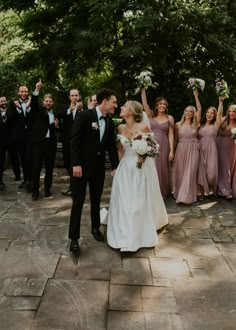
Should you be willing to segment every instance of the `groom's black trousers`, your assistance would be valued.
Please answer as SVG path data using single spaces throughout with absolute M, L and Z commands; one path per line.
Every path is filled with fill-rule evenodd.
M 86 194 L 86 188 L 88 183 L 89 187 L 89 190 L 91 206 L 91 223 L 92 229 L 96 228 L 97 230 L 100 226 L 100 203 L 103 190 L 105 176 L 105 172 L 104 163 L 96 168 L 96 172 L 94 172 L 88 176 L 84 175 L 80 178 L 72 177 L 72 189 L 73 203 L 71 211 L 70 223 L 69 230 L 69 239 L 75 240 L 80 238 L 80 232 L 81 216 Z

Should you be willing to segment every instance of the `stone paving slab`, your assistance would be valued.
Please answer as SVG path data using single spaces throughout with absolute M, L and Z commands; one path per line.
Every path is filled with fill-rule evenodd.
M 181 319 L 179 315 L 177 314 L 160 313 L 156 313 L 146 312 L 145 314 L 144 312 L 145 322 L 145 330 L 172 330 L 183 330 L 183 327 Z
M 84 281 L 76 280 L 78 281 L 50 280 L 47 286 L 34 323 L 34 328 L 38 330 L 53 329 L 75 329 L 102 330 L 106 329 L 106 315 L 108 296 L 109 283 L 106 281 Z
M 145 328 L 145 316 L 143 312 L 133 312 L 113 311 L 109 311 L 108 313 L 107 330 L 125 330 L 129 329 L 136 330 L 144 330 Z
M 111 310 L 116 311 L 114 310 L 123 311 L 143 311 L 142 294 L 142 289 L 140 286 L 118 285 L 111 285 L 110 287 L 109 304 L 109 310 Z
M 32 330 L 35 315 L 35 311 L 16 311 L 12 310 L 14 311 L 0 311 L 1 329 L 2 330 Z
M 226 313 L 226 316 L 230 318 L 231 316 L 236 317 L 235 301 L 236 297 L 236 290 L 235 281 L 229 279 L 227 282 L 221 281 L 200 281 L 196 280 L 194 281 L 178 281 L 172 284 L 173 286 L 180 314 L 183 312 L 190 312 L 194 311 L 200 313 L 208 311 L 217 312 L 222 312 Z
M 185 259 L 165 258 L 150 258 L 151 268 L 153 277 L 166 278 L 174 279 L 175 278 L 189 278 L 191 275 L 189 268 Z
M 51 278 L 53 275 L 57 264 L 59 259 L 59 255 L 55 254 L 50 250 L 43 250 L 38 247 L 27 247 L 18 245 L 10 247 L 8 251 L 1 255 L 0 256 L 0 262 L 1 266 L 0 271 L 0 279 L 12 278 L 16 277 L 39 278 Z
M 100 266 L 100 267 L 92 264 L 82 265 L 81 265 L 79 261 L 76 257 L 74 258 L 70 255 L 61 255 L 54 277 L 56 279 L 73 280 L 77 279 L 88 280 L 98 280 L 109 281 L 110 279 L 110 273 L 111 271 L 107 265 Z
M 190 206 L 176 205 L 172 197 L 165 200 L 169 218 L 169 225 L 159 232 L 159 242 L 155 248 L 141 249 L 134 253 L 121 253 L 117 250 L 111 249 L 106 243 L 96 242 L 91 234 L 89 198 L 87 194 L 83 211 L 80 242 L 81 254 L 79 258 L 69 252 L 68 227 L 72 200 L 60 194 L 68 185 L 69 180 L 63 169 L 55 169 L 53 189 L 53 197 L 44 199 L 42 188 L 38 202 L 32 202 L 29 194 L 18 190 L 11 173 L 6 171 L 7 192 L 0 194 L 0 330 L 7 330 L 91 330 L 119 329 L 166 330 L 235 330 L 236 300 L 235 290 L 236 286 L 236 202 L 230 203 L 221 198 L 207 197 L 204 202 L 199 202 Z M 112 179 L 107 171 L 104 192 L 101 207 L 108 207 Z M 106 234 L 106 225 L 100 228 Z
M 163 241 L 161 240 L 159 244 L 155 247 L 155 253 L 156 257 L 174 257 L 178 258 L 197 257 L 214 258 L 222 256 L 214 243 L 211 239 L 194 239 L 196 240 L 186 239 L 184 240 L 180 239 L 170 240 L 168 239 Z

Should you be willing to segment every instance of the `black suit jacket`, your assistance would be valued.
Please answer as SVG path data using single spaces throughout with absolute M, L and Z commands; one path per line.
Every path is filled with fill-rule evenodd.
M 17 142 L 19 143 L 24 142 L 27 137 L 28 120 L 29 114 L 30 113 L 26 112 L 26 116 L 24 115 L 22 107 L 21 109 L 21 113 L 18 112 L 16 107 L 13 101 L 12 100 L 9 104 L 7 111 L 7 115 L 8 117 L 11 129 L 11 138 L 13 142 Z
M 64 144 L 69 144 L 71 139 L 72 129 L 74 121 L 78 116 L 79 112 L 77 111 L 74 119 L 72 113 L 68 114 L 68 110 L 70 106 L 71 105 L 63 105 L 62 107 L 58 108 L 57 109 L 55 113 L 56 117 L 60 120 L 61 125 L 60 130 L 61 130 L 60 134 L 61 142 Z
M 32 95 L 31 104 L 31 110 L 29 114 L 28 121 L 28 130 L 29 142 L 32 144 L 40 143 L 43 142 L 43 141 L 46 136 L 48 129 L 50 130 L 50 139 L 54 140 L 56 143 L 56 132 L 55 125 L 54 123 L 50 125 L 48 113 L 46 109 L 39 105 L 38 98 L 38 96 Z
M 9 121 L 6 115 L 6 120 L 4 121 L 0 110 L 0 146 L 7 146 L 10 138 L 10 130 Z
M 106 126 L 102 141 L 100 143 L 100 136 L 98 119 L 96 110 L 95 109 L 91 110 L 87 110 L 80 112 L 77 118 L 74 122 L 71 139 L 71 162 L 72 166 L 81 166 L 83 171 L 83 175 L 88 174 L 96 173 L 96 169 L 99 162 L 100 165 L 102 160 L 105 168 L 105 150 L 107 150 L 110 158 L 112 169 L 115 169 L 118 165 L 118 156 L 116 143 L 114 133 L 114 124 L 111 118 L 108 115 L 106 121 Z

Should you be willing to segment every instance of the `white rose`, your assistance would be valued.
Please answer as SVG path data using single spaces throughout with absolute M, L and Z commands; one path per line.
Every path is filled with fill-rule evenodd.
M 232 128 L 231 131 L 232 134 L 236 134 L 236 127 L 234 128 Z
M 137 152 L 138 154 L 143 155 L 147 153 L 148 147 L 146 141 L 140 140 L 134 140 L 132 144 L 132 146 L 133 150 Z

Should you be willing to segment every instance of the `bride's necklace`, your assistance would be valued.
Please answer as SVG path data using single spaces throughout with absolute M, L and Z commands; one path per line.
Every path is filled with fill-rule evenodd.
M 134 127 L 129 127 L 127 126 L 126 128 L 128 132 L 127 131 L 128 138 L 132 139 L 135 134 L 140 130 L 137 129 L 137 125 L 132 126 Z

